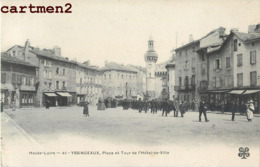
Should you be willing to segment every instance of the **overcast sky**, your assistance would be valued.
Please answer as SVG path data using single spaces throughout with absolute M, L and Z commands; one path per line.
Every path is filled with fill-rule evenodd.
M 27 12 L 26 14 L 1 14 L 1 51 L 5 51 L 14 45 L 24 45 L 26 38 L 30 40 L 31 46 L 37 46 L 41 49 L 46 48 L 52 49 L 54 45 L 61 47 L 62 56 L 67 57 L 71 59 L 75 58 L 80 62 L 88 60 L 94 65 L 103 66 L 105 60 L 126 64 L 131 64 L 145 66 L 144 55 L 147 49 L 147 41 L 151 35 L 155 41 L 154 45 L 159 57 L 158 62 L 166 61 L 170 56 L 170 51 L 176 47 L 176 33 L 177 35 L 177 47 L 188 42 L 189 36 L 191 33 L 194 39 L 198 39 L 212 30 L 222 26 L 226 28 L 226 34 L 232 28 L 239 28 L 239 31 L 247 32 L 248 25 L 260 23 L 260 0 L 173 0 L 155 0 L 151 1 L 135 0 L 128 1 L 122 0 L 113 1 L 105 0 L 101 1 L 87 0 L 51 0 L 47 1 L 7 0 L 2 0 L 2 5 L 20 5 L 27 6 L 31 3 L 33 5 L 56 5 L 63 6 L 69 1 L 72 5 L 72 14 L 31 14 Z

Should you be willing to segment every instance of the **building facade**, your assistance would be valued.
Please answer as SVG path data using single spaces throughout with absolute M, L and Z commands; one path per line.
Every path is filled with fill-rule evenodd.
M 120 100 L 123 99 L 127 98 L 136 99 L 137 97 L 137 71 L 135 71 L 123 65 L 118 64 L 113 62 L 107 63 L 109 62 L 106 62 L 104 67 L 100 69 L 103 73 L 103 94 L 104 98 L 115 98 Z
M 77 86 L 76 90 L 77 96 L 77 104 L 78 104 L 82 101 L 87 101 L 91 104 L 94 105 L 98 103 L 98 99 L 101 98 L 103 98 L 103 95 L 102 90 L 103 92 L 102 81 L 103 75 L 101 71 L 97 68 L 90 66 L 91 65 L 87 62 L 83 63 L 78 63 L 76 67 L 76 82 Z
M 176 97 L 181 101 L 190 101 L 198 96 L 196 90 L 196 81 L 197 83 L 196 76 L 199 67 L 198 66 L 196 62 L 198 62 L 198 55 L 196 51 L 199 47 L 199 41 L 197 40 L 198 41 L 193 41 L 179 48 L 175 49 L 176 54 L 175 73 L 175 85 L 174 89 L 176 92 Z
M 12 107 L 14 106 L 20 108 L 28 107 L 32 107 L 36 106 L 36 85 L 37 79 L 36 75 L 38 70 L 37 71 L 37 67 L 27 62 L 20 60 L 15 57 L 10 56 L 8 53 L 2 53 L 1 56 L 1 98 L 3 101 L 5 109 L 6 108 Z
M 30 63 L 38 67 L 38 71 L 39 75 L 37 76 L 36 91 L 36 105 L 42 107 L 40 106 L 45 106 L 47 100 L 49 101 L 51 106 L 67 106 L 71 105 L 76 104 L 76 67 L 77 63 L 69 60 L 61 56 L 61 52 L 60 48 L 56 47 L 53 49 L 46 49 L 40 50 L 39 48 L 31 47 L 29 40 L 27 40 L 24 47 L 19 46 L 15 46 L 9 49 L 7 52 L 10 55 L 15 56 L 19 59 Z
M 167 88 L 168 96 L 169 100 L 173 100 L 175 97 L 175 92 L 174 88 L 175 84 L 175 58 L 176 56 L 174 51 L 173 54 L 170 60 L 165 67 L 167 70 L 167 75 L 168 73 L 167 80 Z
M 141 98 L 142 100 L 143 98 L 143 97 L 146 92 L 146 69 L 140 66 L 128 65 L 125 67 L 132 69 L 133 71 L 137 71 L 137 91 L 136 89 L 137 99 Z
M 260 84 L 259 86 L 260 77 L 259 73 L 260 67 L 258 63 L 259 54 L 260 50 L 260 37 L 259 28 L 256 26 L 249 26 L 248 33 L 239 32 L 235 29 L 231 31 L 229 35 L 222 34 L 221 40 L 224 41 L 218 44 L 205 47 L 201 47 L 198 51 L 200 59 L 201 69 L 200 85 L 198 88 L 200 95 L 200 99 L 208 102 L 210 109 L 215 110 L 220 110 L 224 102 L 228 103 L 232 102 L 238 106 L 242 106 L 244 104 L 251 98 L 254 102 L 258 111 L 259 109 L 259 100 Z M 201 64 L 206 63 L 206 68 Z M 255 31 L 251 28 L 254 27 Z
M 212 47 L 220 46 L 223 42 L 225 28 L 221 27 L 212 31 L 207 34 L 198 40 L 193 41 L 191 37 L 189 43 L 176 49 L 175 48 L 176 56 L 175 91 L 176 91 L 178 99 L 182 101 L 186 101 L 190 102 L 194 99 L 200 100 L 200 98 L 205 98 L 203 91 L 207 89 L 209 78 L 208 71 L 209 65 L 207 57 L 205 51 L 206 50 Z

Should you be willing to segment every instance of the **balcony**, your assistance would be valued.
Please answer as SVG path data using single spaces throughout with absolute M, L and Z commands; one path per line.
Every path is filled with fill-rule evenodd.
M 196 89 L 196 84 L 191 84 L 193 85 L 189 85 L 185 88 L 188 90 L 191 90 L 192 91 Z
M 180 91 L 187 90 L 187 87 L 185 86 L 174 86 L 174 90 L 176 91 Z

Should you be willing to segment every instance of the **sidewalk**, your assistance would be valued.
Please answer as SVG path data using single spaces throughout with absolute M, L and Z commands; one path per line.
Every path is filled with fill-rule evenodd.
M 1 138 L 2 146 L 4 147 L 10 144 L 11 145 L 18 144 L 15 142 L 19 142 L 19 145 L 23 144 L 27 145 L 27 144 L 34 147 L 38 147 L 41 145 L 37 142 L 25 131 L 11 118 L 9 117 L 7 113 L 3 112 L 1 114 Z

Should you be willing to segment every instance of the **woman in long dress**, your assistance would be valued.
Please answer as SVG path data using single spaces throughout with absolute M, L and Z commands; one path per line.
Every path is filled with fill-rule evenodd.
M 246 109 L 247 117 L 248 121 L 251 122 L 253 118 L 253 113 L 255 109 L 253 102 L 253 100 L 250 100 L 247 106 L 247 111 Z

